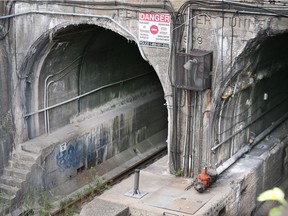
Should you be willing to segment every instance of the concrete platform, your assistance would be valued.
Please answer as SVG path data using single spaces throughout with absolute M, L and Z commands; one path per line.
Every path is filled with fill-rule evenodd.
M 100 215 L 111 216 L 127 216 L 129 213 L 129 208 L 126 206 L 113 203 L 112 205 L 110 202 L 99 199 L 94 199 L 94 200 L 86 205 L 82 212 L 83 215 L 90 216 Z M 95 209 L 97 209 L 97 214 L 95 214 Z
M 156 216 L 160 215 L 175 216 L 203 215 L 208 216 L 238 215 L 242 216 L 251 215 L 266 215 L 271 206 L 257 202 L 257 196 L 262 192 L 275 186 L 283 186 L 284 191 L 287 191 L 287 166 L 288 160 L 284 152 L 288 152 L 287 123 L 275 131 L 259 143 L 255 148 L 245 155 L 227 170 L 219 176 L 218 180 L 208 189 L 203 193 L 196 192 L 193 187 L 188 190 L 184 189 L 191 185 L 192 179 L 176 177 L 168 173 L 167 156 L 164 157 L 148 167 L 140 171 L 140 182 L 139 186 L 140 192 L 147 193 L 143 198 L 126 196 L 126 193 L 133 189 L 134 181 L 134 175 L 133 175 L 114 186 L 96 199 L 109 202 L 111 207 L 115 204 L 129 207 L 129 216 Z M 85 216 L 89 215 L 89 211 L 93 211 L 94 215 L 101 216 L 105 216 L 105 213 L 95 205 L 88 204 L 83 207 L 80 215 Z
M 192 179 L 176 177 L 168 173 L 167 168 L 167 156 L 164 157 L 148 167 L 140 171 L 140 178 L 139 189 L 141 193 L 148 193 L 141 198 L 127 196 L 126 193 L 133 189 L 134 181 L 134 175 L 132 175 L 98 197 L 97 200 L 104 200 L 110 203 L 121 204 L 129 207 L 131 215 L 182 215 L 184 216 L 189 215 L 194 215 L 199 209 L 213 198 L 223 191 L 223 184 L 219 183 L 218 182 L 217 187 L 213 187 L 201 195 L 192 188 L 188 190 L 184 189 L 191 184 Z M 87 212 L 88 205 L 83 207 L 80 215 L 88 215 Z M 93 209 L 94 215 L 106 215 L 104 214 L 98 213 L 98 209 L 96 205 Z M 91 211 L 91 206 L 89 203 L 89 208 Z

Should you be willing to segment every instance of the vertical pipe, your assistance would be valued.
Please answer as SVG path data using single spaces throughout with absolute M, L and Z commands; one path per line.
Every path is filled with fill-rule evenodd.
M 188 10 L 187 18 L 188 20 L 186 34 L 186 53 L 189 53 L 190 50 L 189 49 L 190 47 L 189 46 L 190 42 L 189 44 L 190 41 L 189 37 L 190 31 L 190 5 L 189 3 Z
M 183 150 L 184 148 L 183 159 L 183 166 L 182 168 L 184 176 L 186 177 L 190 174 L 188 173 L 189 167 L 188 163 L 189 161 L 189 138 L 190 134 L 188 133 L 189 127 L 189 121 L 190 115 L 188 99 L 189 90 L 188 89 L 184 89 L 181 91 L 185 91 L 186 95 L 186 99 L 185 97 L 186 103 L 186 122 L 184 134 L 184 144 Z M 186 25 L 186 40 L 185 53 L 187 54 L 185 57 L 185 62 L 188 62 L 190 57 L 188 55 L 190 51 L 189 48 L 189 44 L 190 38 L 189 40 L 190 26 L 190 3 L 188 6 L 187 20 Z M 188 73 L 186 73 L 185 77 L 184 79 L 186 84 L 188 81 Z M 183 116 L 184 114 L 183 118 L 184 120 L 185 114 L 184 112 Z M 184 70 L 184 72 L 188 72 L 185 70 Z
M 193 48 L 193 20 L 192 22 L 193 17 L 193 13 L 192 6 L 189 6 L 189 37 L 190 35 L 189 39 L 190 38 L 188 46 L 188 51 L 190 52 Z
M 44 87 L 44 100 L 43 98 L 44 102 L 43 100 L 44 104 L 44 109 L 46 109 L 48 106 L 48 102 L 49 98 L 47 98 L 47 93 L 48 95 L 47 88 L 47 83 L 49 78 L 53 76 L 54 75 L 49 75 L 45 78 Z M 45 110 L 44 112 L 44 121 L 45 129 L 45 133 L 48 133 L 48 129 L 49 131 L 47 123 L 48 114 L 48 110 Z
M 47 131 L 48 135 L 50 132 L 50 125 L 49 114 L 49 110 L 46 110 L 47 122 Z M 47 97 L 47 107 L 49 107 L 49 88 L 50 84 L 54 82 L 55 81 L 52 81 L 48 83 L 47 88 L 47 93 L 46 91 Z
M 187 155 L 188 169 L 188 177 L 193 177 L 193 170 L 194 162 L 193 164 L 194 157 L 193 152 L 195 147 L 194 146 L 194 139 L 195 139 L 194 135 L 195 131 L 194 129 L 195 115 L 196 117 L 195 108 L 195 98 L 191 98 L 192 95 L 196 94 L 196 92 L 192 92 L 188 90 L 187 89 L 188 98 L 189 96 L 187 106 L 188 108 L 189 106 L 187 118 L 189 130 L 187 131 L 189 132 L 188 139 L 189 150 Z M 191 4 L 190 2 L 188 9 L 188 21 L 189 19 L 187 30 L 187 44 L 186 53 L 189 54 L 193 49 L 193 22 L 191 18 L 192 16 L 193 18 L 193 13 Z M 193 111 L 193 115 L 191 115 L 191 109 L 192 103 L 194 104 Z M 192 143 L 191 140 L 191 132 L 193 133 L 192 136 Z M 192 128 L 191 125 L 191 118 L 193 118 L 192 121 Z
M 135 173 L 134 180 L 134 184 L 133 195 L 136 194 L 140 194 L 139 185 L 140 171 L 140 169 L 135 169 L 134 172 Z
M 186 125 L 184 134 L 185 138 L 184 140 L 185 144 L 184 153 L 184 157 L 183 166 L 184 176 L 187 177 L 190 175 L 189 159 L 190 155 L 190 120 L 191 116 L 190 114 L 191 110 L 190 101 L 190 91 L 188 90 L 186 90 L 186 111 L 187 109 L 186 118 Z
M 177 88 L 175 85 L 173 88 L 173 137 L 171 145 L 171 151 L 172 155 L 173 167 L 174 171 L 176 171 L 179 169 L 178 158 L 178 125 L 177 121 L 178 111 L 177 94 Z
M 170 144 L 170 149 L 172 164 L 172 168 L 171 166 L 172 171 L 177 171 L 179 167 L 178 162 L 178 124 L 177 120 L 178 116 L 178 107 L 177 96 L 178 90 L 176 85 L 172 85 L 172 95 L 173 99 L 172 103 L 173 103 L 172 123 L 172 138 Z M 176 81 L 177 73 L 176 75 L 178 61 L 177 57 L 178 37 L 178 31 L 174 31 L 173 34 L 175 36 L 174 41 L 176 41 L 175 45 L 173 42 L 171 49 L 172 49 L 171 53 L 173 54 L 172 57 L 172 71 L 173 69 L 172 78 L 172 84 L 177 82 Z
M 49 101 L 48 92 L 49 85 L 52 83 L 50 81 L 47 85 L 47 83 L 50 78 L 63 72 L 76 62 L 82 56 L 80 56 L 73 60 L 71 64 L 70 64 L 66 67 L 58 72 L 57 73 L 48 75 L 45 79 L 44 84 L 44 100 L 43 98 L 44 109 L 47 109 L 45 108 L 49 107 L 48 102 Z M 44 118 L 45 132 L 48 133 L 49 133 L 49 117 L 48 110 L 45 110 L 44 112 Z M 53 47 L 54 44 L 52 44 L 49 49 Z M 49 53 L 50 52 L 47 52 L 47 56 Z M 53 80 L 52 82 L 54 82 Z
M 197 97 L 197 92 L 195 91 L 193 95 L 193 113 L 192 130 L 192 139 L 191 156 L 191 176 L 192 178 L 195 172 L 195 164 L 194 162 L 196 158 L 195 157 L 195 145 L 196 141 L 195 143 L 196 127 L 196 113 Z

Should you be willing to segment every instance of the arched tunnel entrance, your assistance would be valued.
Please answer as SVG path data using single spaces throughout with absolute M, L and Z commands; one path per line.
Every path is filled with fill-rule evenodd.
M 212 142 L 214 142 L 213 150 L 215 154 L 212 160 L 213 164 L 219 164 L 231 157 L 241 148 L 247 144 L 252 144 L 255 138 L 262 132 L 287 113 L 288 107 L 288 62 L 288 56 L 287 52 L 288 44 L 288 33 L 272 34 L 269 32 L 262 32 L 257 37 L 249 42 L 245 48 L 244 52 L 238 57 L 233 68 L 237 71 L 231 76 L 227 76 L 226 83 L 221 99 L 218 101 L 213 118 L 214 123 L 212 128 L 213 134 Z
M 38 64 L 33 66 L 34 72 L 31 76 L 31 82 L 26 87 L 26 105 L 30 113 L 27 117 L 29 139 L 35 139 L 44 134 L 62 137 L 58 140 L 52 154 L 44 156 L 46 175 L 44 185 L 48 187 L 51 182 L 55 185 L 65 181 L 75 175 L 79 170 L 96 166 L 113 158 L 113 167 L 118 166 L 132 158 L 159 146 L 159 143 L 166 146 L 167 130 L 167 110 L 165 106 L 164 94 L 162 86 L 154 69 L 149 63 L 143 60 L 136 44 L 117 34 L 112 31 L 97 26 L 84 24 L 76 26 L 70 26 L 61 29 L 55 33 L 43 50 L 39 51 L 39 59 L 35 60 Z M 75 123 L 79 129 L 64 129 Z M 111 169 L 112 165 L 110 164 L 106 170 Z
M 87 117 L 90 112 L 107 103 L 120 98 L 124 98 L 136 93 L 144 94 L 153 91 L 163 91 L 157 75 L 152 67 L 141 58 L 137 46 L 123 37 L 109 30 L 103 28 L 90 25 L 80 25 L 67 27 L 60 30 L 55 34 L 49 46 L 49 50 L 42 61 L 42 66 L 38 73 L 39 77 L 34 76 L 35 82 L 29 86 L 26 94 L 28 95 L 27 107 L 30 107 L 31 111 L 36 109 L 40 110 L 50 107 L 54 107 L 43 112 L 38 116 L 31 116 L 28 121 L 29 133 L 29 137 L 32 138 L 44 133 L 55 130 L 68 124 L 75 120 L 83 119 Z M 157 111 L 150 108 L 151 116 Z M 164 98 L 159 104 L 164 104 Z M 145 119 L 150 119 L 148 113 Z

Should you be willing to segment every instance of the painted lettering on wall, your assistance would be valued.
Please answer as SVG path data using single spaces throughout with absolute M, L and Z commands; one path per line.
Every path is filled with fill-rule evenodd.
M 232 27 L 236 29 L 241 30 L 252 32 L 257 32 L 263 29 L 265 29 L 269 27 L 271 23 L 271 18 L 250 17 L 244 16 L 227 16 L 223 18 L 223 23 L 222 21 L 222 17 L 220 16 L 213 17 L 205 16 L 199 16 L 194 19 L 193 23 L 195 27 L 206 26 L 210 25 L 210 28 L 212 24 L 212 27 L 217 28 L 222 27 L 222 25 L 225 27 Z
M 57 166 L 61 169 L 59 170 L 63 170 L 71 168 L 75 168 L 75 167 L 79 166 L 82 158 L 82 149 L 81 151 L 82 140 L 77 140 L 75 145 L 72 144 L 68 144 L 67 149 L 63 151 L 59 151 L 59 152 L 56 156 L 56 160 Z
M 124 9 L 119 9 L 118 11 L 118 15 L 120 18 L 131 19 L 136 19 L 137 17 L 137 12 L 132 10 Z
M 86 163 L 86 167 L 90 168 L 91 167 L 97 164 L 102 163 L 105 158 L 106 152 L 106 146 L 108 145 L 109 137 L 110 133 L 108 128 L 102 126 L 97 128 L 96 128 L 89 133 L 84 136 L 84 138 L 79 138 L 75 141 L 72 141 L 66 144 L 65 142 L 65 149 L 63 144 L 59 145 L 59 149 L 56 158 L 56 164 L 60 171 L 64 171 L 66 169 L 77 168 L 81 166 L 81 162 Z

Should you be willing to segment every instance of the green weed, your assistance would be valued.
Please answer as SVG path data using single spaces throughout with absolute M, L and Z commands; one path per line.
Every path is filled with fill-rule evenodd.
M 172 172 L 172 173 L 175 177 L 179 177 L 183 175 L 181 174 L 183 173 L 181 169 L 178 169 Z

